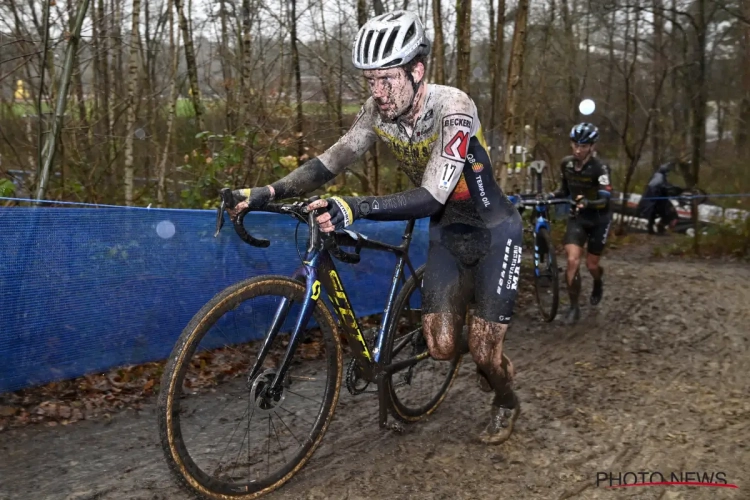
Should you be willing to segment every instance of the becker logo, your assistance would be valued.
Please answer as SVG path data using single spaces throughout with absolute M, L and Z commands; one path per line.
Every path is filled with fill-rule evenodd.
M 468 134 L 462 131 L 458 131 L 444 148 L 444 153 L 450 156 L 448 157 L 461 159 L 465 158 L 468 146 Z
M 449 160 L 459 162 L 463 162 L 467 156 L 467 151 L 471 137 L 472 117 L 468 115 L 456 113 L 445 117 L 442 121 L 442 141 L 441 156 Z

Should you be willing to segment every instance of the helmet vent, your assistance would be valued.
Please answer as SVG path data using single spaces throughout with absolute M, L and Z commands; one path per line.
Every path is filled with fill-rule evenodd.
M 387 57 L 390 56 L 393 50 L 393 47 L 399 32 L 401 28 L 397 27 L 391 32 L 385 45 L 383 53 L 383 57 Z

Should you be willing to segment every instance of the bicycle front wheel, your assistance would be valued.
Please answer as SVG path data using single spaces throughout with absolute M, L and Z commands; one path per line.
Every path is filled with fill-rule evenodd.
M 393 413 L 396 418 L 407 423 L 418 421 L 435 411 L 444 399 L 458 372 L 462 356 L 458 355 L 451 361 L 440 361 L 432 359 L 429 355 L 422 325 L 421 285 L 425 267 L 423 264 L 405 283 L 394 303 L 393 316 L 388 328 L 388 335 L 385 347 L 386 363 L 393 364 L 403 360 L 423 356 L 418 362 L 391 374 L 386 383 L 390 396 Z
M 252 499 L 274 490 L 290 479 L 310 458 L 319 444 L 332 418 L 339 394 L 342 368 L 342 352 L 334 321 L 322 300 L 317 302 L 312 317 L 317 324 L 306 327 L 284 377 L 282 394 L 271 398 L 266 390 L 275 378 L 284 356 L 305 295 L 305 288 L 301 283 L 283 276 L 264 276 L 243 281 L 219 293 L 196 314 L 181 334 L 169 358 L 162 378 L 157 410 L 161 443 L 169 467 L 183 486 L 201 498 L 218 499 Z M 251 378 L 250 371 L 264 342 L 268 349 L 258 373 Z M 278 325 L 275 337 L 268 336 L 272 324 Z
M 536 299 L 539 311 L 544 321 L 549 322 L 553 321 L 556 316 L 559 303 L 559 284 L 558 269 L 556 259 L 556 253 L 547 228 L 540 228 L 536 236 L 535 247 L 535 256 L 534 282 Z

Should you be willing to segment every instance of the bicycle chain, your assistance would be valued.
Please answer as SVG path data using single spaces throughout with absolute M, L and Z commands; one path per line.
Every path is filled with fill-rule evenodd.
M 365 392 L 370 383 L 368 382 L 361 388 L 357 388 L 357 382 L 361 380 L 360 375 L 356 372 L 360 369 L 355 358 L 352 358 L 348 364 L 347 369 L 345 380 L 345 384 L 347 389 L 349 393 L 353 395 L 357 395 Z

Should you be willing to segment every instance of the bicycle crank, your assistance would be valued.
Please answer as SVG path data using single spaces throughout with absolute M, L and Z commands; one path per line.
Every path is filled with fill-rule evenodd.
M 348 364 L 347 369 L 345 382 L 348 392 L 353 395 L 357 395 L 365 392 L 370 383 L 363 378 L 362 369 L 353 357 Z

